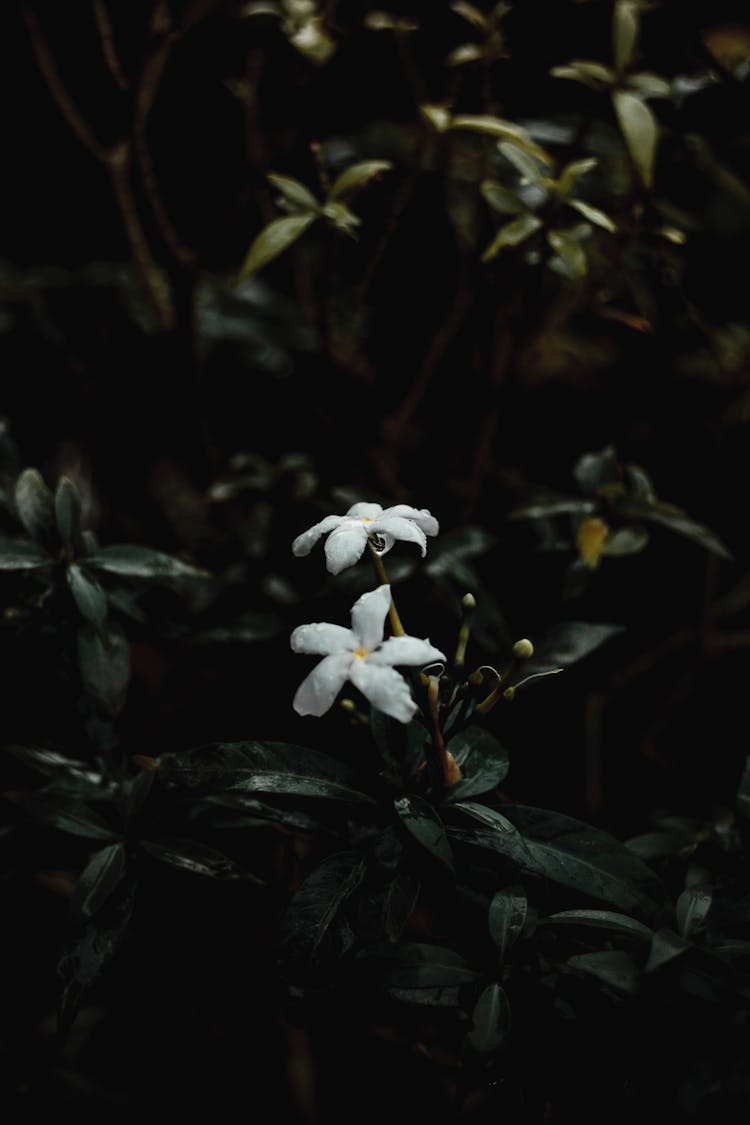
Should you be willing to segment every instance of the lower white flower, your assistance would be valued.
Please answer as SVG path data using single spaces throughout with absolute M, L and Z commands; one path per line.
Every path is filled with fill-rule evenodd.
M 423 557 L 426 553 L 426 536 L 436 536 L 439 530 L 438 520 L 426 509 L 416 509 L 407 505 L 396 505 L 385 510 L 377 503 L 356 503 L 342 516 L 329 515 L 295 539 L 291 547 L 295 556 L 308 555 L 321 536 L 326 535 L 325 552 L 328 572 L 335 574 L 356 563 L 365 550 L 368 538 L 377 536 L 382 544 L 380 554 L 389 551 L 397 539 L 418 543 Z
M 314 623 L 296 627 L 291 636 L 291 647 L 296 652 L 319 655 L 324 657 L 299 686 L 292 705 L 299 714 L 320 716 L 330 708 L 345 682 L 352 682 L 374 707 L 404 724 L 413 717 L 417 709 L 406 680 L 394 669 L 396 665 L 420 667 L 446 657 L 427 641 L 408 636 L 399 636 L 383 639 L 384 625 L 391 601 L 390 586 L 386 584 L 361 596 L 351 609 L 351 629 L 328 623 Z

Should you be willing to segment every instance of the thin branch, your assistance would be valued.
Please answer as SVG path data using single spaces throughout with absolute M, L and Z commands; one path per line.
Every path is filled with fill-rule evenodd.
M 117 53 L 112 25 L 105 0 L 92 0 L 93 13 L 100 39 L 103 56 L 108 68 L 120 90 L 124 92 L 128 90 L 130 85 L 128 77 L 123 70 Z

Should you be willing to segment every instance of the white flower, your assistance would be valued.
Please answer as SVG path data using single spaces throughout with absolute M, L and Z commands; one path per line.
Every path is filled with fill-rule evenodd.
M 369 536 L 377 536 L 383 541 L 382 554 L 390 550 L 396 539 L 418 543 L 424 558 L 426 551 L 426 536 L 436 536 L 439 530 L 438 522 L 427 509 L 420 510 L 401 504 L 383 510 L 378 503 L 356 503 L 342 516 L 329 515 L 295 539 L 291 547 L 295 556 L 306 556 L 322 535 L 329 535 L 324 547 L 329 573 L 336 574 L 357 562 L 364 551 Z
M 300 685 L 294 697 L 293 705 L 298 714 L 320 716 L 330 708 L 342 686 L 347 680 L 354 684 L 375 708 L 404 723 L 412 718 L 417 709 L 406 680 L 395 670 L 394 665 L 423 666 L 446 657 L 426 640 L 405 636 L 396 636 L 383 640 L 384 623 L 391 603 L 390 585 L 382 586 L 361 596 L 351 609 L 351 629 L 329 623 L 314 623 L 296 627 L 291 636 L 291 647 L 296 652 L 319 655 L 324 657 Z

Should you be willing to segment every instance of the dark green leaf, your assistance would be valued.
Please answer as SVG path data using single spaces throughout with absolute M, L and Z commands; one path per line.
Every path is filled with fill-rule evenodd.
M 656 931 L 654 935 L 645 968 L 645 973 L 651 973 L 686 952 L 692 946 L 689 941 L 668 929 L 664 928 Z
M 696 847 L 688 833 L 677 831 L 664 831 L 641 834 L 626 841 L 625 846 L 641 859 L 650 860 L 665 858 L 679 854 L 688 846 Z
M 509 1000 L 499 983 L 493 982 L 480 994 L 472 1013 L 473 1027 L 468 1037 L 468 1041 L 472 1048 L 482 1054 L 489 1054 L 497 1051 L 509 1034 L 511 1025 L 511 1014 Z
M 744 816 L 750 818 L 750 755 L 746 758 L 743 772 L 737 792 L 736 803 L 738 812 Z
M 78 633 L 78 663 L 83 684 L 87 694 L 101 712 L 109 717 L 114 717 L 121 711 L 125 701 L 130 675 L 130 665 L 128 644 L 122 629 L 117 624 L 110 624 L 104 640 L 91 626 L 84 626 Z
M 616 510 L 621 517 L 642 520 L 662 526 L 694 542 L 720 557 L 731 560 L 731 554 L 725 545 L 711 529 L 690 517 L 678 507 L 658 501 L 654 502 L 630 496 L 617 501 Z
M 33 570 L 51 566 L 52 560 L 48 554 L 38 545 L 24 540 L 15 540 L 0 538 L 0 571 Z
M 55 529 L 54 503 L 52 494 L 46 485 L 39 471 L 33 468 L 27 468 L 21 474 L 16 482 L 15 493 L 16 506 L 21 523 L 31 538 L 40 545 L 50 548 L 54 547 L 56 538 Z
M 85 920 L 93 916 L 105 903 L 124 874 L 125 868 L 125 845 L 121 841 L 109 845 L 94 853 L 77 881 L 71 901 L 71 914 L 75 919 Z
M 87 805 L 71 796 L 43 792 L 27 793 L 6 792 L 4 796 L 14 804 L 33 816 L 39 823 L 49 825 L 69 834 L 86 838 L 112 841 L 118 835 L 94 812 Z
M 651 942 L 653 935 L 653 931 L 642 923 L 626 915 L 610 911 L 578 909 L 559 912 L 540 919 L 538 924 L 571 925 L 579 925 L 605 929 Z
M 76 554 L 80 553 L 83 549 L 83 542 L 81 530 L 81 500 L 78 490 L 72 481 L 66 477 L 62 477 L 59 482 L 54 497 L 55 515 L 57 530 L 63 545 Z
M 369 183 L 372 179 L 392 169 L 393 165 L 388 160 L 370 160 L 357 163 L 345 169 L 333 183 L 327 199 L 331 202 L 340 200 Z
M 248 741 L 244 742 L 209 744 L 179 755 L 165 755 L 161 760 L 161 767 L 168 778 L 188 788 L 211 792 L 252 790 L 252 778 L 271 774 L 273 778 L 289 775 L 291 787 L 301 778 L 328 784 L 329 795 L 349 791 L 348 800 L 371 801 L 358 790 L 356 776 L 350 766 L 330 756 L 302 747 L 277 741 Z M 250 787 L 239 785 L 250 780 Z M 283 786 L 283 781 L 271 783 Z M 321 795 L 326 786 L 321 784 Z M 274 792 L 283 791 L 275 787 Z
M 143 840 L 140 844 L 147 853 L 165 863 L 188 872 L 216 879 L 227 880 L 249 879 L 255 882 L 261 882 L 224 854 L 204 844 L 192 840 L 176 839 L 172 840 L 153 841 Z
M 100 548 L 86 558 L 87 565 L 121 577 L 167 581 L 185 578 L 207 577 L 205 572 L 174 556 L 149 548 L 126 544 Z
M 697 885 L 686 888 L 680 895 L 677 901 L 676 908 L 677 927 L 680 935 L 685 938 L 689 938 L 701 927 L 707 916 L 712 904 L 712 891 L 709 887 Z
M 449 870 L 453 871 L 453 855 L 446 835 L 444 826 L 438 815 L 429 803 L 415 795 L 400 797 L 394 801 L 394 806 L 406 830 L 417 840 L 420 845 Z
M 384 930 L 386 935 L 390 941 L 398 941 L 414 909 L 421 887 L 420 882 L 411 871 L 405 869 L 398 872 L 393 880 L 389 883 L 384 900 L 383 916 Z
M 513 885 L 496 892 L 490 904 L 488 915 L 488 925 L 491 937 L 498 949 L 501 963 L 504 963 L 508 952 L 522 930 L 526 920 L 528 903 L 525 892 L 521 886 Z
M 571 621 L 558 623 L 542 639 L 535 643 L 535 655 L 523 664 L 522 671 L 523 676 L 533 675 L 559 668 L 565 668 L 584 658 L 608 640 L 624 631 L 622 626 L 611 624 Z
M 463 776 L 446 794 L 446 801 L 454 803 L 492 790 L 504 780 L 509 770 L 509 758 L 507 750 L 488 732 L 483 728 L 472 725 L 449 740 L 448 749 L 461 769 Z
M 619 950 L 586 953 L 570 957 L 567 963 L 570 967 L 594 976 L 606 984 L 621 992 L 632 993 L 637 990 L 639 974 L 636 964 L 628 954 Z
M 453 950 L 435 945 L 412 942 L 402 942 L 365 948 L 357 956 L 357 963 L 382 969 L 380 979 L 387 988 L 428 989 L 449 987 L 476 980 L 478 975 L 469 968 L 464 958 Z
M 550 517 L 565 514 L 587 514 L 596 510 L 596 503 L 592 500 L 564 496 L 553 494 L 544 494 L 530 500 L 509 513 L 509 519 L 536 519 Z
M 105 637 L 105 627 L 108 609 L 107 596 L 97 580 L 76 563 L 71 563 L 66 570 L 66 579 L 78 609 L 81 614 L 94 628 L 101 637 Z
M 284 954 L 290 961 L 314 964 L 320 957 L 324 943 L 330 938 L 335 942 L 336 936 L 332 929 L 343 906 L 362 881 L 365 871 L 365 866 L 360 856 L 352 852 L 341 852 L 328 857 L 307 877 L 290 902 L 283 922 L 281 940 Z
M 6 747 L 9 752 L 29 766 L 54 779 L 68 779 L 88 784 L 96 784 L 101 782 L 101 774 L 95 770 L 88 764 L 82 761 L 70 758 L 56 751 L 43 747 L 28 747 L 13 745 Z
M 609 491 L 612 487 L 620 484 L 620 470 L 614 446 L 608 446 L 599 451 L 588 453 L 581 456 L 573 468 L 573 475 L 581 490 L 586 496 L 596 496 Z
M 300 214 L 290 215 L 274 220 L 265 227 L 252 243 L 238 275 L 238 283 L 245 280 L 263 268 L 290 246 L 308 229 L 318 216 L 311 211 Z
M 303 772 L 295 773 L 287 772 L 258 771 L 248 774 L 231 786 L 232 792 L 252 792 L 306 796 L 329 799 L 346 802 L 373 804 L 373 799 L 366 794 L 327 779 L 311 776 Z M 300 771 L 304 770 L 304 763 L 300 763 Z

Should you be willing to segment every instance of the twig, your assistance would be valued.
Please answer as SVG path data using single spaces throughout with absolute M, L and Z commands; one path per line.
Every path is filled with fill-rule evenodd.
M 115 44 L 112 24 L 110 19 L 105 0 L 92 0 L 94 17 L 99 35 L 104 59 L 118 87 L 124 92 L 129 89 L 130 83 L 121 66 Z

